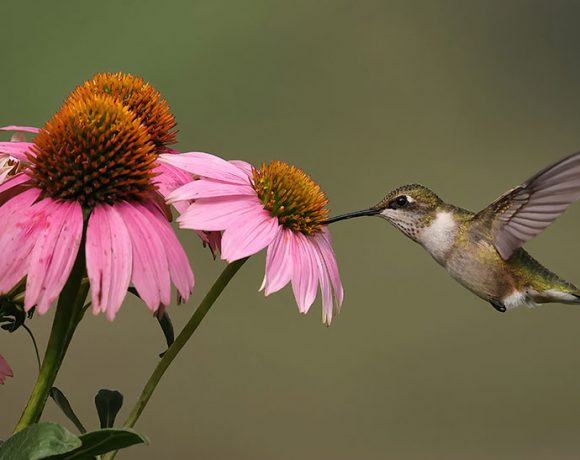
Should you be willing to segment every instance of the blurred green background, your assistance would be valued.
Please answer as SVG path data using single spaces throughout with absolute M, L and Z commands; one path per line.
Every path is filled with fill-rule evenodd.
M 456 205 L 476 210 L 549 163 L 580 149 L 580 4 L 570 1 L 311 1 L 132 1 L 5 2 L 0 37 L 4 55 L 0 77 L 0 124 L 43 125 L 75 85 L 97 72 L 122 70 L 140 75 L 154 84 L 168 100 L 179 123 L 179 149 L 204 151 L 253 162 L 282 158 L 308 171 L 328 194 L 334 214 L 373 205 L 390 189 L 408 182 L 422 182 Z M 423 250 L 377 218 L 339 223 L 332 230 L 346 292 L 343 310 L 330 328 L 322 327 L 319 299 L 307 317 L 299 315 L 289 288 L 266 299 L 257 291 L 264 271 L 264 254 L 256 255 L 235 279 L 166 376 L 136 429 L 152 438 L 151 446 L 127 449 L 121 458 L 272 459 L 578 459 L 580 450 L 580 307 L 548 306 L 500 314 L 454 282 Z M 88 315 L 76 335 L 57 384 L 67 394 L 83 422 L 94 429 L 98 422 L 92 399 L 100 387 L 119 389 L 126 397 L 123 420 L 164 347 L 163 336 L 146 308 L 131 298 L 113 323 Z M 0 351 L 12 365 L 16 376 L 0 388 L 0 438 L 9 435 L 32 388 L 36 364 L 28 337 L 22 332 L 0 334 Z M 541 261 L 566 278 L 580 283 L 580 204 L 526 247 Z M 212 260 L 193 235 L 182 233 L 198 280 L 191 303 L 169 309 L 178 330 L 225 264 Z M 29 323 L 44 347 L 54 310 Z M 67 423 L 50 401 L 44 419 Z

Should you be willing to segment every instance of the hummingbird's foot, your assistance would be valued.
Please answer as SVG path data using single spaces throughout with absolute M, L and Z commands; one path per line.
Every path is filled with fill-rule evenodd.
M 507 310 L 505 306 L 500 302 L 493 300 L 489 300 L 490 304 L 498 311 L 503 313 Z

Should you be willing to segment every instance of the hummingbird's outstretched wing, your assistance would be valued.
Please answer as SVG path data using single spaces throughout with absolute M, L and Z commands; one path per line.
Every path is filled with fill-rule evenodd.
M 495 246 L 503 259 L 507 260 L 515 250 L 541 232 L 566 210 L 569 205 L 580 198 L 580 151 L 544 169 L 517 187 L 507 192 L 475 216 L 490 223 Z

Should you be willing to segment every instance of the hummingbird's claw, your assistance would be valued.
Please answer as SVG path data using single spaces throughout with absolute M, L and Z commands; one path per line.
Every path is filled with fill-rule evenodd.
M 489 300 L 490 304 L 499 312 L 503 312 L 502 313 L 506 312 L 507 309 L 506 309 L 505 305 L 500 302 L 493 300 Z

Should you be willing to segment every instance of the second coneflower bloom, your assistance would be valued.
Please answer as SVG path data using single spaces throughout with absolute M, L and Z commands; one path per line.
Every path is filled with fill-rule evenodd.
M 114 319 L 131 282 L 152 312 L 170 303 L 171 281 L 175 285 L 181 297 L 187 299 L 193 287 L 193 275 L 188 260 L 167 219 L 167 212 L 155 181 L 157 147 L 139 116 L 111 95 L 80 91 L 65 103 L 61 109 L 45 126 L 26 149 L 30 167 L 0 185 L 0 220 L 4 223 L 0 238 L 0 294 L 8 292 L 26 277 L 25 310 L 36 306 L 39 313 L 45 313 L 59 295 L 69 276 L 82 243 L 86 256 L 86 269 L 91 289 L 92 308 L 94 313 L 105 312 L 108 319 Z
M 180 155 L 161 155 L 160 160 L 191 173 L 199 178 L 177 189 L 169 195 L 169 202 L 193 202 L 178 218 L 181 227 L 196 230 L 223 231 L 221 249 L 222 257 L 230 262 L 249 256 L 267 247 L 266 271 L 262 287 L 266 295 L 277 291 L 291 282 L 300 313 L 306 313 L 314 301 L 320 285 L 323 307 L 323 322 L 330 324 L 335 309 L 339 309 L 343 300 L 343 289 L 328 229 L 322 224 L 328 217 L 327 200 L 320 187 L 299 169 L 280 161 L 274 161 L 257 169 L 242 161 L 226 161 L 218 157 L 203 153 L 185 153 Z

